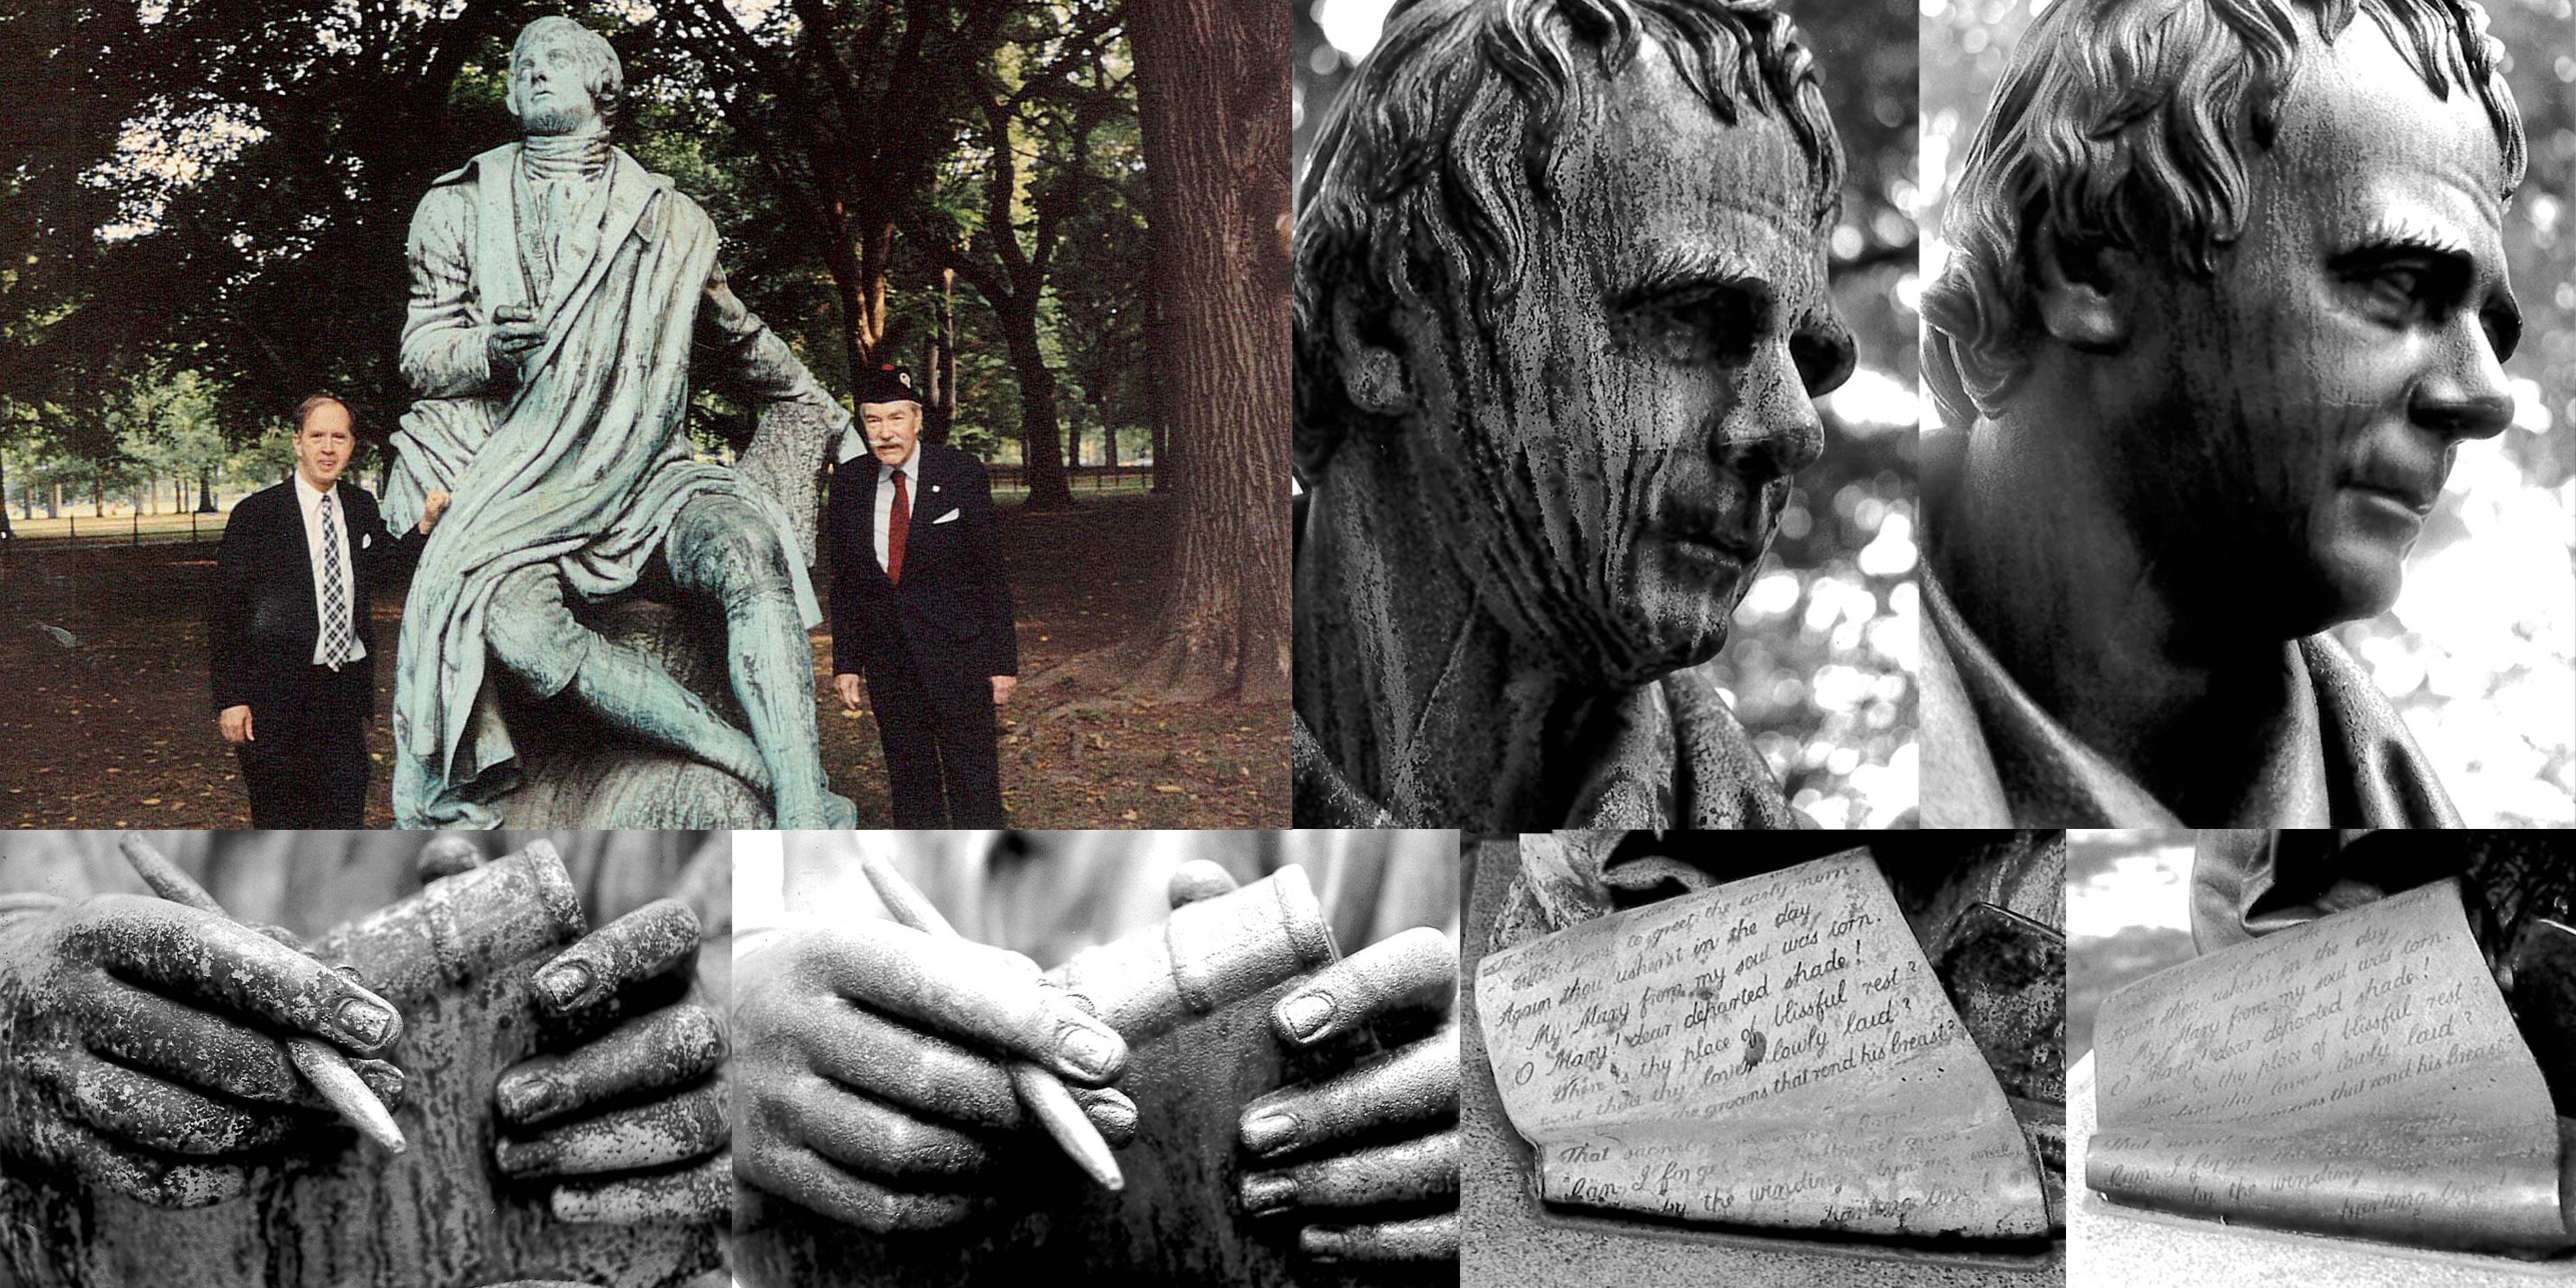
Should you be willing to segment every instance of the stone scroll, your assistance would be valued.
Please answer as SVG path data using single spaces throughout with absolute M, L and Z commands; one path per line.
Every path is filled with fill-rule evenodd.
M 2085 1184 L 2116 1201 L 2229 1220 L 2448 1247 L 2541 1254 L 2571 1243 L 2559 1206 L 2559 1127 L 2546 1086 L 2471 936 L 2456 881 L 2443 881 L 2182 964 L 2112 994 L 2098 1016 L 2098 1127 L 2087 1158 Z
M 1552 1203 L 1632 1212 L 1692 1223 L 1895 1237 L 2043 1238 L 2050 1228 L 2036 1163 L 1996 1081 L 1939 983 L 1875 865 L 1858 850 L 1590 921 L 1484 958 L 1476 975 L 1477 1010 L 1507 1117 L 1534 1148 L 1541 1198 Z

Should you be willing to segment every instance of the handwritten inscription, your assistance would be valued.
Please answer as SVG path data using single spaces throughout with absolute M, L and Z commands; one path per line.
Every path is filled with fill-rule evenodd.
M 2177 966 L 2117 992 L 2102 1006 L 2097 1025 L 2099 1129 L 2090 1144 L 2084 1183 L 2114 1200 L 2245 1221 L 2448 1246 L 2546 1251 L 2570 1243 L 2559 1213 L 2557 1122 L 2539 1069 L 2518 1035 L 2469 931 L 2456 882 L 2427 886 Z
M 1508 1117 L 1534 1147 L 1542 1196 L 1552 1201 L 1635 1211 L 1679 1220 L 1898 1235 L 2039 1236 L 2048 1226 L 2038 1177 L 2021 1131 L 1871 860 L 1856 851 L 1585 923 L 1483 959 L 1475 987 L 1479 1013 Z

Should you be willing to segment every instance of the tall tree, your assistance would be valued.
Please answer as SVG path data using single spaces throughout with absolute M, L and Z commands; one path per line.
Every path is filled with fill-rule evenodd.
M 1029 41 L 999 48 L 979 91 L 972 134 L 982 158 L 973 220 L 952 220 L 928 208 L 918 219 L 928 251 L 978 292 L 998 321 L 1019 383 L 1023 464 L 1031 507 L 1070 506 L 1056 374 L 1041 337 L 1041 318 L 1068 227 L 1096 197 L 1114 198 L 1118 193 L 1094 174 L 1094 134 L 1115 118 L 1132 113 L 1124 75 L 1112 76 L 1105 66 L 1113 9 L 1087 13 L 1066 34 L 1053 24 L 1028 31 Z M 1031 144 L 1036 155 L 1024 174 L 1020 151 Z
M 1290 422 L 1288 252 L 1281 230 L 1289 208 L 1290 70 L 1286 61 L 1291 5 L 1214 4 L 1193 0 L 1127 0 L 1126 23 L 1135 58 L 1150 197 L 1149 218 L 1161 319 L 1154 332 L 1162 413 L 1181 454 L 1176 476 L 1177 541 L 1146 664 L 1134 680 L 1161 696 L 1283 700 L 1288 692 L 1290 641 Z
M 837 289 L 849 368 L 859 372 L 891 358 L 887 293 L 898 229 L 932 190 L 936 167 L 950 154 L 974 78 L 998 41 L 1003 21 L 1018 5 L 981 0 L 886 0 L 865 6 L 790 0 L 763 9 L 759 20 L 747 26 L 728 0 L 677 0 L 660 11 L 659 32 L 693 56 L 713 100 L 789 216 L 786 232 L 818 252 Z

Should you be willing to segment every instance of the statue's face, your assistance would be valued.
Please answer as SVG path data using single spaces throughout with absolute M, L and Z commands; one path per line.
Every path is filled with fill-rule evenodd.
M 559 29 L 523 45 L 514 56 L 510 71 L 510 95 L 524 132 L 531 134 L 571 134 L 587 129 L 599 118 L 599 108 L 588 88 L 589 54 L 579 37 Z
M 1787 125 L 1748 108 L 1730 128 L 1689 91 L 1661 51 L 1646 49 L 1608 89 L 1598 128 L 1571 128 L 1555 167 L 1561 216 L 1535 220 L 1521 288 L 1500 313 L 1488 363 L 1472 340 L 1409 344 L 1408 378 L 1429 433 L 1404 435 L 1431 503 L 1452 510 L 1453 552 L 1475 577 L 1484 604 L 1580 679 L 1630 686 L 1713 656 L 1768 547 L 1795 471 L 1818 457 L 1822 427 L 1811 400 L 1849 375 L 1852 342 L 1833 310 L 1805 155 Z M 1450 329 L 1473 335 L 1464 309 L 1451 309 Z
M 2386 610 L 2400 591 L 2402 559 L 2419 535 L 2461 440 L 2499 433 L 2513 410 L 2499 361 L 2510 354 L 2521 324 L 2506 281 L 2501 235 L 2501 149 L 2476 95 L 2455 84 L 2447 102 L 2436 98 L 2368 19 L 2354 21 L 2330 51 L 2308 61 L 2287 99 L 2276 147 L 2252 153 L 2249 225 L 2212 280 L 2157 278 L 2145 288 L 2129 391 L 2152 415 L 2124 431 L 2111 476 L 2126 480 L 2130 520 L 2148 552 L 2218 611 L 2292 635 Z

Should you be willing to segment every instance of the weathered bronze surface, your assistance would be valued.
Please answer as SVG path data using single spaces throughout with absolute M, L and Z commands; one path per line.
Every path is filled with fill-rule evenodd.
M 1164 925 L 1079 953 L 1051 974 L 1129 1039 L 1134 1049 L 1116 1086 L 1136 1103 L 1136 1140 L 1118 1151 L 1128 1187 L 1114 1194 L 1095 1186 L 1040 1136 L 1011 1158 L 1007 1203 L 940 1230 L 873 1235 L 781 1204 L 769 1205 L 767 1223 L 735 1233 L 735 1273 L 752 1288 L 854 1288 L 859 1285 L 939 1286 L 1002 1283 L 1249 1285 L 1253 1288 L 1444 1281 L 1448 1264 L 1385 1267 L 1325 1261 L 1300 1252 L 1298 1223 L 1264 1219 L 1240 1206 L 1241 1178 L 1263 1166 L 1237 1146 L 1241 1112 L 1285 1081 L 1308 1081 L 1339 1070 L 1376 1049 L 1374 1039 L 1359 1034 L 1288 1055 L 1272 1030 L 1272 1008 L 1303 976 L 1337 957 L 1330 932 L 1301 869 L 1290 867 L 1241 889 L 1184 903 Z
M 1556 1204 L 1613 1208 L 1667 1220 L 1894 1238 L 2041 1239 L 2051 1224 L 2036 1163 L 2010 1109 L 1871 858 L 1857 850 L 1596 919 L 1483 958 L 1475 981 L 1488 1058 L 1510 1122 L 1533 1145 L 1540 1197 Z
M 385 510 L 400 524 L 435 490 L 456 498 L 423 551 L 404 614 L 395 710 L 394 810 L 401 826 L 525 826 L 834 825 L 850 819 L 851 803 L 829 793 L 819 756 L 806 629 L 821 619 L 808 579 L 814 477 L 848 418 L 785 343 L 741 305 L 716 262 L 717 232 L 702 208 L 608 141 L 625 96 L 619 56 L 604 38 L 559 15 L 532 20 L 510 50 L 508 101 L 524 135 L 434 180 L 413 220 L 406 250 L 412 285 L 399 365 L 416 398 L 401 423 Z M 686 430 L 692 351 L 752 404 L 798 409 L 764 421 L 744 471 L 697 460 Z
M 418 893 L 316 942 L 315 953 L 345 964 L 404 1013 L 405 1030 L 388 1057 L 405 1072 L 404 1098 L 394 1115 L 413 1148 L 391 1156 L 340 1128 L 346 1144 L 315 1161 L 255 1174 L 248 1195 L 211 1207 L 173 1212 L 82 1188 L 60 1176 L 14 1176 L 0 1191 L 0 1247 L 25 1288 L 471 1288 L 533 1274 L 637 1288 L 676 1288 L 720 1264 L 715 1230 L 705 1225 L 570 1225 L 548 1212 L 547 1190 L 505 1182 L 491 1161 L 496 1134 L 492 1089 L 501 1071 L 538 1052 L 542 1037 L 529 976 L 585 930 L 577 896 L 551 846 L 540 841 L 519 854 L 433 881 Z
M 2459 826 L 2459 818 L 2408 731 L 2327 628 L 2387 610 L 2458 450 L 2507 426 L 2515 406 L 2500 365 L 2519 333 L 2502 241 L 2504 203 L 2523 179 L 2525 137 L 2482 12 L 2469 0 L 2327 6 L 2290 0 L 2168 4 L 2067 0 L 2040 11 L 2013 50 L 1942 218 L 1954 254 L 1923 294 L 1924 376 L 1948 431 L 1924 436 L 1923 823 L 1928 826 Z M 2436 255 L 2454 268 L 2435 287 L 2420 267 Z
M 1843 157 L 1810 57 L 1786 16 L 1762 3 L 1441 3 L 1404 5 L 1322 123 L 1297 204 L 1294 295 L 1296 473 L 1306 489 L 1296 561 L 1295 812 L 1304 826 L 1455 826 L 1513 831 L 1562 826 L 1786 827 L 1795 823 L 1777 784 L 1715 688 L 1691 668 L 1715 655 L 1769 545 L 1796 471 L 1823 450 L 1815 398 L 1852 371 L 1853 346 L 1827 289 L 1824 238 L 1834 227 Z
M 1603 1215 L 1540 1202 L 1530 1147 L 1507 1123 L 1483 1038 L 1483 1013 L 1477 989 L 1462 990 L 1462 1211 L 1474 1233 L 1461 1249 L 1460 1282 L 1478 1288 L 1587 1288 L 1606 1283 L 1655 1282 L 1766 1285 L 1834 1285 L 1838 1288 L 2037 1288 L 2066 1282 L 2065 1246 L 2061 1240 L 2032 1247 L 1890 1242 L 1687 1226 L 1616 1214 Z M 1524 892 L 1524 847 L 1519 840 L 1488 840 L 1473 849 L 1461 964 L 1471 975 L 1480 971 L 1482 958 L 1506 939 L 1512 902 Z M 1784 849 L 1798 862 L 1811 857 L 1805 834 L 1778 833 L 1760 839 L 1738 837 L 1725 849 L 1756 870 L 1772 867 Z
M 2447 879 L 2193 960 L 2117 991 L 2102 1005 L 2097 1028 L 2099 1125 L 2086 1154 L 2085 1184 L 2115 1200 L 2227 1220 L 2438 1246 L 2540 1254 L 2572 1242 L 2560 1209 L 2559 1125 L 2543 1075 L 2520 1038 L 2471 935 L 2457 881 Z

